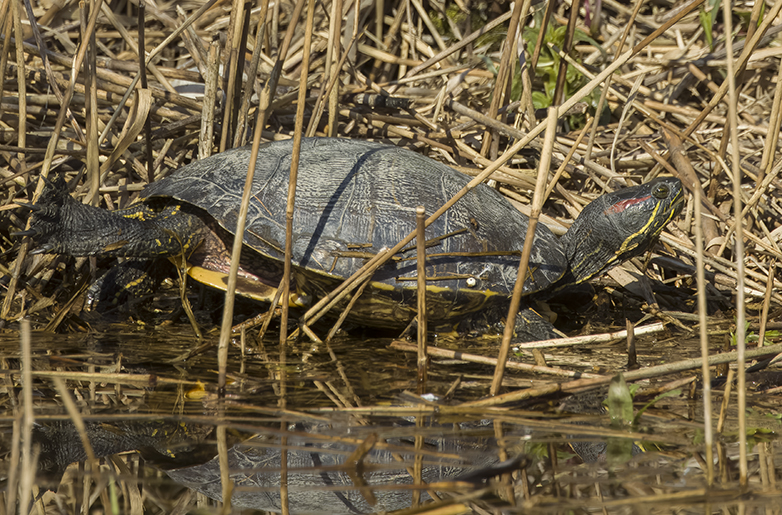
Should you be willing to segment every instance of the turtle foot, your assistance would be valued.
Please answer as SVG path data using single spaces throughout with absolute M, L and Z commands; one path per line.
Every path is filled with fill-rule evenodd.
M 534 310 L 529 308 L 524 308 L 516 315 L 515 332 L 515 337 L 511 340 L 515 343 L 522 343 L 560 338 L 563 336 L 556 331 L 553 325 Z
M 48 180 L 37 202 L 33 204 L 17 202 L 21 207 L 29 209 L 32 213 L 29 229 L 12 233 L 16 237 L 31 237 L 36 247 L 31 253 L 36 254 L 59 252 L 66 250 L 67 245 L 65 240 L 71 235 L 67 221 L 71 218 L 70 213 L 80 208 L 81 204 L 76 201 L 70 196 L 66 183 L 62 177 L 58 176 L 53 182 Z

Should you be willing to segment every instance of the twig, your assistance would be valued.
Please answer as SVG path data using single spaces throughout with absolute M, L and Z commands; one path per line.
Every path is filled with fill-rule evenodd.
M 512 338 L 516 328 L 516 320 L 524 287 L 526 281 L 530 256 L 534 245 L 535 234 L 542 206 L 545 200 L 543 196 L 546 190 L 549 168 L 558 119 L 557 110 L 551 107 L 548 113 L 545 138 L 538 171 L 538 175 L 530 214 L 521 257 L 517 274 L 506 319 L 501 346 L 498 355 L 497 363 L 490 391 L 490 395 L 497 395 L 502 384 L 502 380 Z
M 417 206 L 416 211 L 417 234 L 416 238 L 417 260 L 417 338 L 418 355 L 417 357 L 418 373 L 418 394 L 421 395 L 426 392 L 427 372 L 427 324 L 426 301 L 426 251 L 425 220 L 425 206 Z
M 602 378 L 603 376 L 591 373 L 570 371 L 559 368 L 527 364 L 514 361 L 508 361 L 505 366 L 510 369 L 555 376 L 577 378 Z M 497 366 L 497 359 L 473 354 L 430 346 L 426 351 L 429 356 L 440 358 L 462 360 L 466 362 L 476 363 Z M 409 343 L 397 340 L 392 342 L 389 346 L 391 349 L 414 353 L 418 353 L 418 347 Z

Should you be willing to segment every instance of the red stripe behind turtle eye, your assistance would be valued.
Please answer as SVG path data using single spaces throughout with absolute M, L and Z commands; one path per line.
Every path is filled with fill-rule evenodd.
M 647 196 L 639 198 L 633 198 L 621 201 L 614 204 L 604 211 L 604 214 L 609 215 L 613 213 L 620 213 L 629 207 L 637 203 L 645 201 L 651 197 L 651 195 L 647 195 Z

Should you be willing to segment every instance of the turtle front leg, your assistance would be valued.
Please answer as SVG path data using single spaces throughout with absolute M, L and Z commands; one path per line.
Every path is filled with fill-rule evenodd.
M 179 205 L 168 205 L 157 211 L 144 204 L 113 212 L 80 203 L 70 196 L 62 180 L 55 184 L 47 184 L 36 204 L 29 207 L 33 212 L 29 230 L 17 233 L 16 236 L 31 236 L 36 245 L 33 254 L 56 253 L 77 256 L 89 256 L 96 255 L 144 258 L 175 256 L 190 253 L 201 241 L 206 228 L 198 217 L 181 212 Z

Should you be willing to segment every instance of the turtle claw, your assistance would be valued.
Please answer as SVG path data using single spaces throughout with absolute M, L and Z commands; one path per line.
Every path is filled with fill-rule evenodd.
M 28 229 L 30 230 L 25 230 L 21 231 L 11 232 L 10 235 L 14 237 L 28 237 L 26 236 L 32 237 L 36 236 L 39 232 L 34 229 Z
M 34 255 L 42 254 L 51 253 L 55 250 L 55 245 L 51 244 L 44 244 L 31 251 L 29 254 Z
M 42 209 L 39 205 L 26 203 L 24 202 L 15 201 L 16 204 L 21 207 L 24 208 L 28 209 L 33 212 L 40 212 Z

